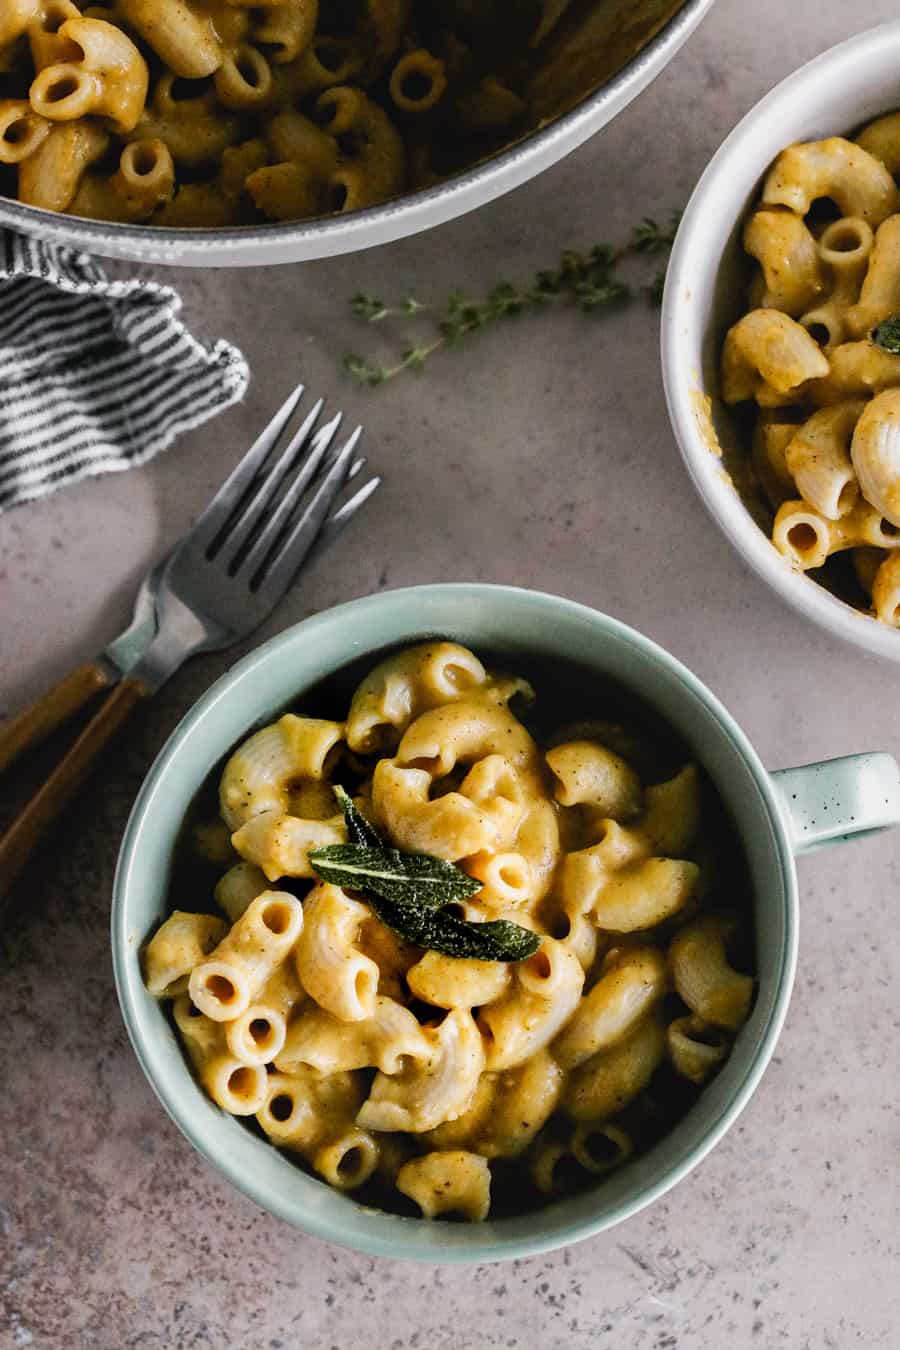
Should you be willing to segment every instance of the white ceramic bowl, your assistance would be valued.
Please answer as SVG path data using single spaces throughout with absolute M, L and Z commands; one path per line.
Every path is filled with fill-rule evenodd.
M 688 470 L 709 511 L 750 566 L 789 603 L 829 631 L 877 655 L 900 662 L 900 634 L 832 595 L 821 584 L 795 571 L 775 549 L 739 497 L 711 447 L 709 425 L 704 413 L 706 395 L 712 400 L 712 420 L 727 468 L 730 457 L 747 452 L 732 412 L 722 404 L 718 394 L 718 363 L 724 334 L 745 308 L 747 265 L 741 247 L 741 229 L 746 212 L 759 193 L 763 177 L 780 150 L 792 143 L 848 133 L 871 119 L 900 105 L 900 21 L 893 21 L 857 36 L 825 52 L 776 86 L 733 130 L 703 173 L 685 212 L 668 269 L 661 328 L 663 375 L 672 425 Z
M 95 254 L 141 262 L 173 265 L 238 267 L 297 262 L 361 250 L 429 229 L 486 203 L 535 176 L 568 154 L 611 120 L 662 71 L 711 7 L 715 0 L 685 0 L 678 12 L 610 79 L 571 110 L 504 151 L 435 186 L 361 211 L 293 223 L 217 229 L 178 229 L 91 221 L 40 210 L 0 197 L 0 223 L 58 245 L 70 245 Z

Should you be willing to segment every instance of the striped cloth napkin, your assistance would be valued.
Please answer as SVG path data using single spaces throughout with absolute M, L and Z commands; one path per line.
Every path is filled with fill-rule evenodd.
M 41 243 L 0 228 L 0 512 L 51 493 L 65 484 L 142 464 L 170 445 L 179 433 L 196 427 L 243 397 L 250 375 L 241 352 L 222 340 L 208 347 L 189 334 L 180 319 L 181 299 L 173 289 L 148 280 L 110 280 L 98 263 L 87 255 Z

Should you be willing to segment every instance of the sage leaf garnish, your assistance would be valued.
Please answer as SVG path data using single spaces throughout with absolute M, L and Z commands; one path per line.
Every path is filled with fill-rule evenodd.
M 429 854 L 404 852 L 386 845 L 340 784 L 333 790 L 344 814 L 350 843 L 323 847 L 309 852 L 309 860 L 322 881 L 361 893 L 378 918 L 408 942 L 455 957 L 502 961 L 519 961 L 531 955 L 540 944 L 540 935 L 504 919 L 474 924 L 448 911 L 446 907 L 471 897 L 481 889 L 481 883 L 454 864 Z
M 383 841 L 376 830 L 358 809 L 350 796 L 341 785 L 335 785 L 332 790 L 342 810 L 347 828 L 348 836 L 351 843 L 376 848 L 384 848 Z
M 870 339 L 874 345 L 891 354 L 900 354 L 900 313 L 890 317 L 878 324 L 870 333 Z
M 441 952 L 452 957 L 492 961 L 519 961 L 532 955 L 541 943 L 540 935 L 517 924 L 504 920 L 498 920 L 473 923 L 445 910 L 427 910 L 406 902 L 391 902 L 378 897 L 367 897 L 368 903 L 381 921 L 414 945 Z
M 327 882 L 344 888 L 372 892 L 384 899 L 397 902 L 412 901 L 424 910 L 431 910 L 469 898 L 481 889 L 482 883 L 471 877 L 453 864 L 427 854 L 402 852 L 396 849 L 350 843 L 324 846 L 309 853 L 309 858 L 321 878 Z

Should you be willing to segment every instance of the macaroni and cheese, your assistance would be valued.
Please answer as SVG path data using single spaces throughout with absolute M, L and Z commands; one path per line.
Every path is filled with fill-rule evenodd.
M 493 153 L 576 101 L 639 48 L 678 3 L 639 3 L 624 30 L 618 8 L 586 18 L 563 0 L 527 0 L 511 6 L 455 0 L 217 0 L 3 0 L 0 4 L 0 191 L 30 205 L 100 220 L 211 228 L 312 217 L 364 207 L 432 184 Z
M 266 1137 L 327 1183 L 382 1207 L 476 1220 L 533 1206 L 586 1185 L 650 1146 L 721 1066 L 750 1011 L 755 983 L 745 964 L 751 938 L 740 854 L 720 806 L 697 768 L 656 738 L 617 721 L 574 723 L 543 735 L 549 713 L 577 710 L 559 675 L 548 679 L 546 699 L 536 699 L 530 682 L 488 669 L 474 653 L 452 642 L 432 641 L 387 657 L 357 685 L 343 719 L 288 713 L 242 740 L 216 779 L 217 820 L 202 799 L 185 835 L 191 862 L 176 868 L 175 909 L 150 939 L 143 954 L 147 989 L 172 1004 L 173 1023 L 198 1082 L 224 1111 L 254 1120 Z M 375 912 L 375 899 L 318 878 L 316 854 L 348 839 L 337 785 L 348 785 L 357 810 L 387 847 L 427 853 L 438 868 L 459 867 L 474 880 L 471 897 L 455 907 L 472 926 L 505 919 L 526 930 L 532 954 L 519 960 L 481 960 L 417 946 Z M 592 681 L 587 710 L 600 698 Z
M 900 628 L 899 559 L 900 533 L 900 199 L 894 177 L 900 170 L 900 113 L 891 113 L 869 124 L 852 140 L 837 136 L 786 148 L 765 178 L 761 197 L 744 226 L 743 247 L 755 262 L 747 312 L 727 332 L 721 358 L 721 393 L 726 404 L 755 404 L 751 454 L 752 481 L 770 512 L 772 543 L 794 569 L 816 572 L 818 580 L 886 624 Z

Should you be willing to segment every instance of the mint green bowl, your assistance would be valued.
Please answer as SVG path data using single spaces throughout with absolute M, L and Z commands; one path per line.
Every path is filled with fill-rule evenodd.
M 686 1175 L 722 1137 L 748 1101 L 769 1061 L 784 1019 L 795 971 L 798 915 L 794 853 L 852 833 L 882 828 L 900 819 L 900 773 L 890 756 L 869 754 L 770 776 L 732 717 L 692 673 L 648 639 L 592 609 L 550 595 L 479 584 L 421 586 L 360 599 L 306 620 L 248 655 L 207 692 L 176 728 L 146 778 L 128 823 L 115 879 L 112 912 L 112 946 L 116 982 L 125 1024 L 142 1067 L 165 1109 L 196 1149 L 257 1204 L 308 1233 L 371 1255 L 436 1262 L 491 1261 L 525 1256 L 578 1241 L 620 1222 L 655 1200 Z M 165 1014 L 143 987 L 139 958 L 141 943 L 167 911 L 167 891 L 175 841 L 194 794 L 229 747 L 331 673 L 370 652 L 439 635 L 491 653 L 515 671 L 517 663 L 552 658 L 590 668 L 641 696 L 672 724 L 715 783 L 743 840 L 754 889 L 759 989 L 754 1011 L 723 1070 L 684 1118 L 660 1143 L 591 1190 L 522 1217 L 469 1225 L 402 1218 L 369 1209 L 312 1178 L 210 1101 L 192 1078 Z

